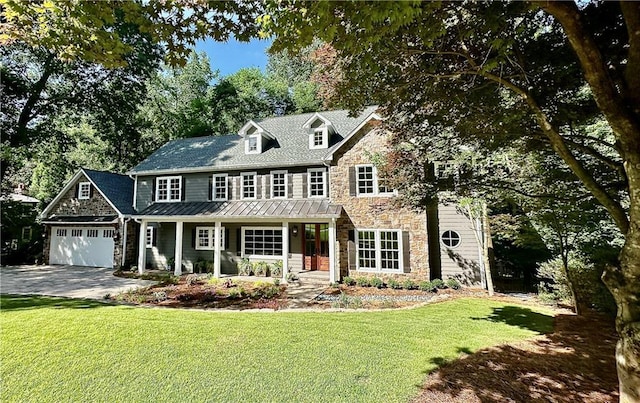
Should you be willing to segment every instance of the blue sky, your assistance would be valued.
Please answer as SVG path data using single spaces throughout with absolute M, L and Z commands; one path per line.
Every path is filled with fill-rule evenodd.
M 232 38 L 228 42 L 216 42 L 212 40 L 200 41 L 196 42 L 196 50 L 199 52 L 205 52 L 209 57 L 212 69 L 219 70 L 222 76 L 232 74 L 244 67 L 257 67 L 264 70 L 267 63 L 266 49 L 270 46 L 271 40 L 253 40 L 247 43 L 238 41 Z

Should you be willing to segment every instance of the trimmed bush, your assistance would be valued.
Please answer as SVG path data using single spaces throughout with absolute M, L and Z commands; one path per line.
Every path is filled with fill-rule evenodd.
M 369 278 L 365 277 L 358 277 L 356 280 L 356 284 L 361 287 L 370 287 L 371 285 Z
M 460 285 L 459 281 L 454 278 L 450 278 L 446 280 L 445 285 L 449 288 L 455 290 L 457 290 L 461 288 L 461 283 Z
M 269 264 L 267 262 L 261 261 L 260 262 L 256 262 L 253 266 L 253 270 L 256 276 L 266 276 L 268 272 L 269 268 Z
M 405 279 L 402 283 L 402 285 L 403 289 L 407 290 L 411 290 L 416 289 L 416 283 L 411 279 Z
M 384 284 L 383 280 L 377 277 L 372 277 L 369 282 L 370 286 L 380 289 L 384 288 Z
M 271 277 L 280 277 L 282 274 L 283 262 L 281 259 L 270 265 L 269 272 Z
M 401 289 L 402 287 L 402 285 L 395 279 L 392 278 L 387 281 L 387 286 L 392 289 Z
M 436 290 L 436 288 L 431 281 L 422 281 L 418 284 L 418 288 L 422 291 L 429 292 L 435 292 Z
M 353 286 L 356 284 L 356 280 L 351 277 L 347 276 L 343 278 L 343 284 L 347 285 L 348 286 Z
M 431 282 L 434 287 L 438 289 L 442 289 L 446 288 L 444 281 L 440 279 L 435 279 L 431 281 Z
M 248 276 L 253 275 L 253 265 L 249 259 L 248 258 L 244 258 L 237 264 L 238 268 L 238 274 L 241 276 Z

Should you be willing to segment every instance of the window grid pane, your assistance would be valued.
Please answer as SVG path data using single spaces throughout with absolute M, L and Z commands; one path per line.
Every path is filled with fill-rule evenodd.
M 79 188 L 79 198 L 82 199 L 88 199 L 90 196 L 90 183 L 80 183 Z
M 381 270 L 400 270 L 400 261 L 398 232 L 393 231 L 380 231 Z
M 244 252 L 245 256 L 249 256 L 253 255 L 258 256 L 282 256 L 282 230 L 266 229 L 245 229 L 244 244 Z
M 246 174 L 242 176 L 243 184 L 242 182 L 243 194 L 243 198 L 256 198 L 256 174 Z
M 285 173 L 273 173 L 272 176 L 272 187 L 273 197 L 286 197 L 286 186 Z
M 374 194 L 374 179 L 373 166 L 361 166 L 356 168 L 358 169 L 357 175 L 358 189 L 359 194 Z
M 375 234 L 375 231 L 358 231 L 358 255 L 359 263 L 358 267 L 362 269 L 374 269 L 376 266 Z
M 459 234 L 455 231 L 448 230 L 443 233 L 441 238 L 444 245 L 448 247 L 457 247 L 460 243 L 461 239 Z
M 248 150 L 251 152 L 253 152 L 257 151 L 257 145 L 258 141 L 257 137 L 253 136 L 252 136 L 248 138 Z
M 219 200 L 227 200 L 227 176 L 214 176 L 214 199 Z
M 324 171 L 309 171 L 310 195 L 312 196 L 324 196 Z
M 314 132 L 313 142 L 314 140 L 314 146 L 319 147 L 319 146 L 323 146 L 323 132 L 322 130 L 318 130 Z

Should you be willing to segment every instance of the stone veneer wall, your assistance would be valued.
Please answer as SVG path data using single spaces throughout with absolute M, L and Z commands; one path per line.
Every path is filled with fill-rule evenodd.
M 118 215 L 118 213 L 100 193 L 92 184 L 92 193 L 90 199 L 78 199 L 76 195 L 76 187 L 79 182 L 89 182 L 85 175 L 81 175 L 73 185 L 52 208 L 50 215 L 63 216 L 99 216 Z M 114 269 L 120 268 L 121 264 L 123 235 L 121 224 L 101 225 L 92 224 L 88 223 L 84 224 L 79 223 L 77 226 L 82 227 L 92 227 L 96 226 L 101 229 L 105 229 L 110 227 L 114 228 L 118 236 L 114 243 Z M 43 264 L 49 264 L 52 229 L 52 225 L 45 225 L 45 239 L 43 243 Z M 133 253 L 137 253 L 135 239 L 137 235 L 135 228 L 136 223 L 128 223 L 134 228 L 129 230 L 126 249 L 127 256 Z M 131 230 L 134 234 L 134 240 L 130 239 Z M 134 242 L 132 250 L 130 246 L 130 242 Z
M 344 152 L 335 156 L 334 164 L 330 169 L 330 198 L 332 203 L 343 205 L 344 212 L 337 222 L 337 240 L 339 244 L 338 257 L 341 276 L 356 274 L 355 265 L 352 258 L 351 268 L 349 273 L 349 249 L 353 257 L 355 252 L 355 246 L 353 242 L 349 242 L 349 231 L 357 228 L 380 229 L 400 229 L 409 235 L 409 245 L 404 244 L 405 252 L 409 252 L 409 268 L 405 262 L 404 272 L 412 273 L 412 277 L 429 277 L 427 251 L 426 214 L 397 206 L 393 197 L 359 197 L 351 195 L 349 168 L 359 164 L 369 164 L 373 162 L 367 157 L 368 153 L 382 152 L 387 149 L 387 134 L 380 129 L 376 129 L 377 124 L 373 123 L 366 126 L 343 147 Z

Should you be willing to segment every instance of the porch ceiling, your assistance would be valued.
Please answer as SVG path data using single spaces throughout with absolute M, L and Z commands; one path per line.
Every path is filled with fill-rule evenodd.
M 341 205 L 332 204 L 325 200 L 300 199 L 296 200 L 288 199 L 276 199 L 272 200 L 233 201 L 217 202 L 192 202 L 170 203 L 155 203 L 141 211 L 137 217 L 141 218 L 152 217 L 172 217 L 179 216 L 239 218 L 276 218 L 281 219 L 298 218 L 302 219 L 311 218 L 338 218 L 343 210 Z

